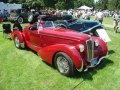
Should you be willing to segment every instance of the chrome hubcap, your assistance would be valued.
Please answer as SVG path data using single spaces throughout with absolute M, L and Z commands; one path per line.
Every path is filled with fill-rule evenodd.
M 19 39 L 18 37 L 17 37 L 15 37 L 15 46 L 18 47 L 19 47 L 19 42 L 20 44 Z
M 23 22 L 23 18 L 19 17 L 21 18 L 18 18 L 18 22 L 21 23 Z
M 61 73 L 67 73 L 69 70 L 69 66 L 68 62 L 65 57 L 61 56 L 60 55 L 57 59 L 57 64 L 58 68 Z

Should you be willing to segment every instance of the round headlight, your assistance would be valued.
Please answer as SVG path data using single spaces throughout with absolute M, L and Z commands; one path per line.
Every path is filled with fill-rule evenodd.
M 99 46 L 99 41 L 97 40 L 95 40 L 95 46 Z
M 83 44 L 80 44 L 79 46 L 80 52 L 83 52 L 84 50 L 85 49 Z

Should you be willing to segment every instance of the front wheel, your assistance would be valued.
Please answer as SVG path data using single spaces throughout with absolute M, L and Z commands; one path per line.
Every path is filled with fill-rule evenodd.
M 55 56 L 54 61 L 56 67 L 60 73 L 66 76 L 73 76 L 75 73 L 75 68 L 72 60 L 66 53 L 62 52 L 58 52 Z
M 20 23 L 23 23 L 24 21 L 22 17 L 18 17 L 17 21 Z

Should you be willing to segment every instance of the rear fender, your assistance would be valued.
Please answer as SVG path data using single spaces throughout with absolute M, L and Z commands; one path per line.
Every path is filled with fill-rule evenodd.
M 12 32 L 11 37 L 13 40 L 15 36 L 19 36 L 18 37 L 20 41 L 20 43 L 24 43 L 24 38 L 23 33 L 18 30 L 16 30 Z
M 39 56 L 48 63 L 51 64 L 53 64 L 54 56 L 55 56 L 57 52 L 63 52 L 69 55 L 73 61 L 74 64 L 77 69 L 80 69 L 82 65 L 82 59 L 79 52 L 75 47 L 75 46 L 68 45 L 64 44 L 56 44 L 58 45 L 53 45 L 45 47 L 39 50 L 38 53 Z

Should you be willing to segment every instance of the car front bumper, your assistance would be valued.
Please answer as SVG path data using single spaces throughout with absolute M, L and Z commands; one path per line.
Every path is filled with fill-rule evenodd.
M 81 68 L 77 71 L 81 71 L 79 72 L 84 71 L 88 71 L 89 68 L 91 68 L 95 67 L 100 64 L 100 63 L 103 59 L 107 57 L 107 54 L 106 56 L 102 56 L 102 57 L 98 59 L 99 58 L 94 58 L 87 67 L 86 65 L 84 69 L 83 66 L 84 68 L 83 62 Z
M 8 19 L 7 17 L 8 21 L 15 22 L 17 19 L 17 17 L 8 17 Z

